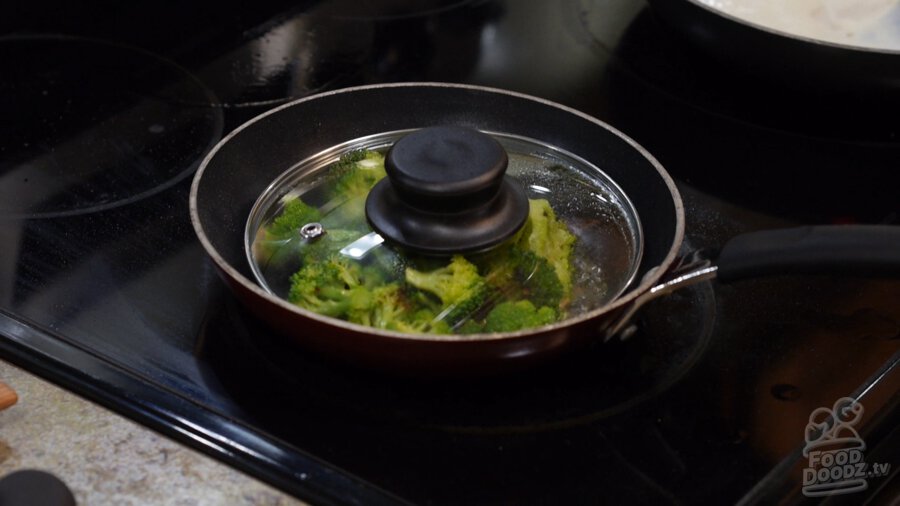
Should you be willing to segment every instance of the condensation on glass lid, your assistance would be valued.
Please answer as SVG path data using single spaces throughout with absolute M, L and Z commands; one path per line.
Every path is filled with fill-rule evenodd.
M 430 273 L 444 267 L 459 272 L 471 267 L 489 283 L 498 281 L 496 265 L 506 244 L 486 252 L 439 258 L 417 255 L 396 249 L 371 230 L 365 218 L 364 206 L 368 190 L 384 173 L 383 156 L 391 145 L 411 130 L 381 134 L 347 142 L 299 162 L 279 176 L 259 198 L 248 219 L 245 238 L 248 261 L 260 285 L 272 293 L 306 308 L 308 302 L 319 308 L 319 300 L 305 300 L 301 288 L 310 269 L 299 275 L 302 265 L 323 260 L 322 252 L 338 256 L 343 261 L 361 262 L 365 269 L 377 268 L 379 282 L 412 284 L 419 288 L 418 272 Z M 498 133 L 489 133 L 502 144 L 510 159 L 507 174 L 520 182 L 525 190 L 534 216 L 550 215 L 548 229 L 556 219 L 565 230 L 558 240 L 566 243 L 571 235 L 571 253 L 566 271 L 556 270 L 567 291 L 560 312 L 566 319 L 603 306 L 620 295 L 635 277 L 642 253 L 642 232 L 636 210 L 618 186 L 597 167 L 576 156 L 530 139 Z M 493 290 L 490 296 L 514 298 L 522 293 L 539 294 L 537 276 L 528 276 L 528 281 L 511 283 L 516 289 Z M 352 178 L 344 177 L 350 158 L 357 165 Z M 329 306 L 319 313 L 338 312 L 345 309 Z M 286 216 L 294 216 L 287 230 L 279 230 L 289 222 Z M 476 310 L 469 319 L 485 316 Z M 446 304 L 437 314 L 448 311 Z M 355 194 L 358 185 L 364 190 Z M 514 240 L 524 242 L 520 235 Z
M 745 21 L 790 34 L 828 42 L 872 49 L 900 51 L 900 0 L 698 0 L 699 2 Z

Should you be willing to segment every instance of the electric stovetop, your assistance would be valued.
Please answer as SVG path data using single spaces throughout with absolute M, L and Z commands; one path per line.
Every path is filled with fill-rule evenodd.
M 801 224 L 900 222 L 898 109 L 889 97 L 804 88 L 712 61 L 666 28 L 641 0 L 563 0 L 543 2 L 385 1 L 163 3 L 21 4 L 6 10 L 0 28 L 0 356 L 311 502 L 327 504 L 742 503 L 804 502 L 805 428 L 813 411 L 849 396 L 866 409 L 855 427 L 869 464 L 895 464 L 900 442 L 900 281 L 826 276 L 783 276 L 724 285 L 703 283 L 654 302 L 639 314 L 636 333 L 525 373 L 467 381 L 401 379 L 333 364 L 292 347 L 243 310 L 224 287 L 193 233 L 187 207 L 190 180 L 204 155 L 228 132 L 261 111 L 316 92 L 361 84 L 403 81 L 463 82 L 509 89 L 561 102 L 609 122 L 646 147 L 676 179 L 687 205 L 686 253 L 711 254 L 730 237 L 744 231 Z M 846 500 L 890 500 L 900 494 L 896 471 L 880 467 Z

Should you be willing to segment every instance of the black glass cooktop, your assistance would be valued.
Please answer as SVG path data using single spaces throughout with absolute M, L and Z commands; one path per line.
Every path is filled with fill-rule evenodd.
M 896 97 L 805 89 L 722 66 L 669 31 L 640 0 L 562 0 L 547 1 L 367 1 L 158 4 L 18 4 L 0 24 L 0 239 L 0 356 L 313 503 L 368 504 L 794 503 L 803 501 L 804 431 L 812 411 L 850 395 L 866 408 L 858 430 L 869 462 L 895 464 L 900 444 L 900 281 L 828 276 L 781 276 L 726 285 L 702 283 L 652 303 L 639 313 L 637 332 L 625 341 L 600 342 L 545 366 L 506 376 L 451 381 L 392 377 L 333 364 L 287 344 L 241 308 L 214 272 L 191 228 L 187 204 L 191 177 L 206 152 L 229 131 L 260 112 L 308 94 L 352 85 L 402 81 L 462 82 L 510 89 L 560 102 L 610 122 L 650 150 L 676 179 L 685 200 L 688 231 L 683 253 L 711 254 L 729 238 L 743 231 L 801 224 L 858 223 L 896 224 L 900 221 L 898 111 Z M 868 488 L 846 499 L 890 500 L 900 493 L 895 471 L 868 479 Z

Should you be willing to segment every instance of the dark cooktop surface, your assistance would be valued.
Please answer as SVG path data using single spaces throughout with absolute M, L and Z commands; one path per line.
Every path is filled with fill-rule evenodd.
M 0 239 L 0 355 L 311 502 L 363 504 L 702 503 L 802 501 L 804 431 L 811 412 L 850 395 L 866 408 L 859 430 L 869 462 L 890 463 L 900 446 L 895 428 L 900 420 L 900 281 L 827 276 L 785 276 L 730 284 L 703 283 L 654 302 L 639 314 L 635 336 L 600 344 L 540 368 L 509 376 L 455 381 L 401 379 L 333 364 L 288 345 L 240 307 L 214 272 L 191 228 L 187 205 L 191 177 L 207 151 L 230 130 L 266 109 L 316 92 L 353 85 L 400 81 L 463 82 L 511 89 L 563 103 L 607 121 L 644 145 L 675 177 L 686 203 L 687 235 L 683 253 L 712 251 L 739 232 L 799 224 L 898 223 L 900 176 L 897 101 L 892 97 L 807 89 L 721 65 L 668 30 L 641 0 L 561 0 L 550 2 L 406 1 L 189 4 L 17 5 L 0 24 Z M 872 478 L 856 498 L 892 498 L 899 492 L 894 473 Z

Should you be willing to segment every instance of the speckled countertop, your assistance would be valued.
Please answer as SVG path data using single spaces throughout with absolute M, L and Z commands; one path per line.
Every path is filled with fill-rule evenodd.
M 0 413 L 0 477 L 19 469 L 40 469 L 51 472 L 64 481 L 73 492 L 79 505 L 296 505 L 303 503 L 240 472 L 0 360 L 0 380 L 14 389 L 19 397 L 18 403 Z

